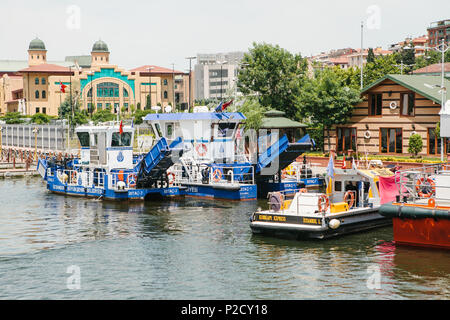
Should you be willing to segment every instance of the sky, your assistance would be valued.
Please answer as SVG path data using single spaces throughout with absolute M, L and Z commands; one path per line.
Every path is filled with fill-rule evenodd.
M 392 43 L 402 41 L 405 37 L 425 35 L 431 22 L 450 18 L 450 0 L 411 0 L 407 1 L 393 0 L 346 0 L 336 1 L 326 0 L 316 1 L 294 0 L 188 0 L 157 1 L 153 0 L 38 0 L 0 0 L 0 59 L 26 60 L 29 42 L 37 36 L 44 41 L 47 49 L 47 60 L 61 60 L 70 55 L 89 55 L 95 41 L 100 39 L 107 43 L 110 53 L 110 63 L 128 69 L 148 64 L 172 68 L 173 62 L 176 70 L 186 71 L 190 68 L 186 57 L 195 56 L 199 53 L 214 53 L 234 51 L 247 51 L 256 42 L 277 45 L 292 52 L 308 56 L 333 49 L 350 47 L 359 48 L 361 41 L 361 21 L 364 25 L 364 47 L 381 47 L 385 49 Z

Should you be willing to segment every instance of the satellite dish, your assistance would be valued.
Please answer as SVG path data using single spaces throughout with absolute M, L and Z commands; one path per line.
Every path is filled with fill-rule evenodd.
M 169 106 L 166 106 L 164 110 L 165 110 L 166 113 L 170 113 L 172 110 L 172 106 L 168 105 Z

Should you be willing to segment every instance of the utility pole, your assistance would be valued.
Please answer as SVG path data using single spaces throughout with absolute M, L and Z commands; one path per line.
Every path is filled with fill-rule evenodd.
M 190 112 L 191 108 L 191 63 L 193 59 L 195 59 L 197 58 L 192 56 L 185 58 L 189 60 L 189 84 L 188 101 L 188 112 Z
M 364 23 L 365 22 L 361 21 L 361 36 L 360 61 L 360 83 L 361 91 L 363 88 L 363 29 Z
M 174 69 L 174 63 L 172 63 L 172 86 L 173 94 L 172 111 L 173 113 L 176 109 L 175 94 L 175 86 Z

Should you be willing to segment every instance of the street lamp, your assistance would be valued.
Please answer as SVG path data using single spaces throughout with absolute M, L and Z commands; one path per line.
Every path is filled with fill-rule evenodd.
M 191 57 L 187 57 L 185 58 L 189 60 L 189 83 L 188 100 L 188 112 L 190 112 L 191 104 L 191 67 L 191 63 L 193 59 L 196 59 L 196 57 L 192 56 Z
M 220 71 L 221 69 L 220 76 L 220 80 L 221 78 L 220 85 L 220 99 L 222 102 L 223 96 L 222 86 L 223 84 L 223 64 L 225 64 L 228 62 L 226 61 L 216 61 L 216 63 L 220 65 Z
M 91 97 L 91 102 L 89 111 L 92 119 L 93 107 L 94 107 L 93 104 L 93 93 L 94 95 L 93 86 L 92 80 L 93 74 L 95 72 L 91 71 L 87 71 L 87 73 L 90 77 Z
M 151 108 L 151 70 L 155 68 L 155 67 L 150 66 L 152 67 L 149 67 L 145 69 L 149 72 L 149 104 L 148 108 Z

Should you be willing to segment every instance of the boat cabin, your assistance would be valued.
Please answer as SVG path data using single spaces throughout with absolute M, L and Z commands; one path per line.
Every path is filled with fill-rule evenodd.
M 196 113 L 171 113 L 149 114 L 143 119 L 152 129 L 157 140 L 163 137 L 167 139 L 169 144 L 178 137 L 182 137 L 184 144 L 184 158 L 189 158 L 206 163 L 222 162 L 227 163 L 236 161 L 235 141 L 241 122 L 246 119 L 243 114 L 238 112 L 228 113 L 200 112 Z
M 134 129 L 130 126 L 122 126 L 122 134 L 118 124 L 111 125 L 105 125 L 95 126 L 93 125 L 77 127 L 75 131 L 81 146 L 81 150 L 80 165 L 85 166 L 89 166 L 102 167 L 109 170 L 116 169 L 133 169 L 133 147 Z

